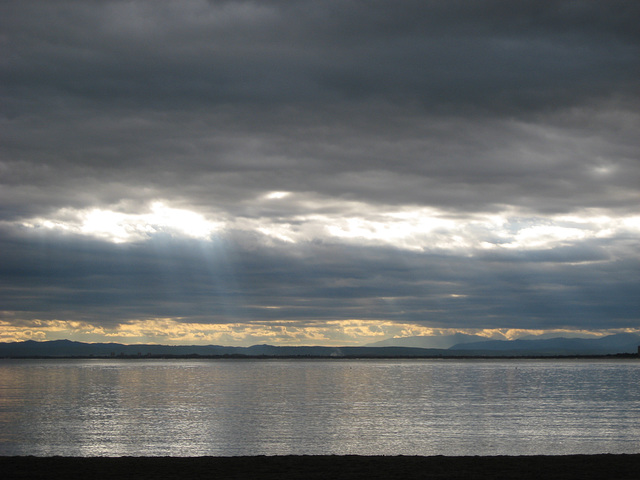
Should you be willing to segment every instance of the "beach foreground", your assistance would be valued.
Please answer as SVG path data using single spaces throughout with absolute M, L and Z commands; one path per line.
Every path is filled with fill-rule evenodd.
M 495 479 L 499 478 L 520 479 L 638 479 L 640 474 L 640 454 L 625 455 L 519 456 L 464 457 L 374 456 L 263 456 L 241 457 L 123 457 L 113 458 L 91 457 L 0 457 L 0 470 L 6 479 L 119 479 L 258 479 L 359 479 Z

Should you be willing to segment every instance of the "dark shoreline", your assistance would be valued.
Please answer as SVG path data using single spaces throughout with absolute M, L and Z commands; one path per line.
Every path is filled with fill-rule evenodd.
M 640 359 L 640 355 L 635 353 L 619 353 L 615 354 L 553 355 L 529 355 L 523 354 L 515 355 L 463 355 L 459 354 L 441 355 L 415 355 L 411 356 L 395 355 L 345 355 L 341 356 L 317 355 L 250 355 L 238 354 L 210 355 L 190 354 L 182 355 L 160 354 L 103 356 L 97 355 L 37 355 L 5 356 L 0 359 L 23 360 L 27 359 L 48 360 L 170 360 L 294 360 L 391 360 L 395 359 L 402 360 L 521 360 L 595 360 Z
M 4 477 L 12 480 L 29 479 L 99 480 L 104 479 L 258 479 L 262 480 L 279 479 L 396 479 L 521 479 L 603 479 L 628 480 L 640 478 L 640 454 L 601 454 L 603 455 L 450 457 L 438 456 L 262 456 L 240 457 L 6 457 L 0 456 L 0 471 Z

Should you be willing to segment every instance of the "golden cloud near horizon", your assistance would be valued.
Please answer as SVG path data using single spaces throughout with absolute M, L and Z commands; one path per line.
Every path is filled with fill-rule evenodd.
M 527 335 L 538 335 L 548 333 L 572 336 L 577 334 L 600 336 L 624 332 L 640 333 L 640 329 L 619 329 L 602 331 L 580 330 L 475 329 L 433 328 L 415 324 L 399 323 L 383 320 L 366 320 L 352 319 L 302 323 L 290 320 L 265 322 L 217 324 L 183 322 L 178 318 L 153 318 L 122 323 L 109 327 L 92 324 L 88 322 L 57 320 L 31 320 L 12 323 L 0 319 L 0 342 L 13 342 L 29 340 L 41 341 L 65 339 L 90 343 L 165 344 L 170 345 L 207 345 L 248 346 L 265 343 L 282 346 L 307 345 L 330 346 L 357 346 L 391 338 L 452 335 L 456 333 L 473 334 L 493 339 L 512 340 Z

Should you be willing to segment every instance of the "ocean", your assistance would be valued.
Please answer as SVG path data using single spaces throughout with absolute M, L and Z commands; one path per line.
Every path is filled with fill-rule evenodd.
M 267 360 L 122 360 L 26 360 L 4 359 L 0 361 L 0 455 L 71 456 L 210 456 L 279 455 L 548 455 L 618 453 L 640 453 L 640 361 L 632 359 L 558 360 L 453 360 L 348 360 L 344 359 L 308 360 L 271 359 Z

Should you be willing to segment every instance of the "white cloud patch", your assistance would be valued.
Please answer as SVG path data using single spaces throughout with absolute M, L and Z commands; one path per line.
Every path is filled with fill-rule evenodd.
M 282 199 L 289 196 L 291 194 L 290 192 L 278 191 L 272 191 L 274 192 L 270 192 L 263 197 L 266 199 L 271 200 L 278 199 Z
M 47 218 L 38 217 L 19 221 L 21 226 L 31 229 L 47 229 L 89 236 L 116 243 L 137 242 L 162 234 L 206 240 L 230 230 L 238 232 L 257 233 L 272 240 L 293 244 L 318 240 L 370 246 L 387 246 L 410 251 L 445 251 L 473 253 L 478 250 L 545 250 L 574 245 L 588 240 L 612 238 L 624 234 L 640 234 L 640 221 L 637 216 L 614 218 L 598 212 L 587 211 L 575 214 L 539 217 L 523 217 L 510 212 L 502 214 L 470 214 L 462 218 L 434 208 L 405 207 L 393 210 L 357 202 L 344 202 L 343 212 L 298 214 L 254 218 L 247 216 L 225 217 L 221 215 L 215 220 L 193 210 L 169 207 L 167 201 L 150 203 L 147 213 L 127 213 L 106 209 L 75 210 L 64 208 Z M 314 209 L 320 211 L 335 207 L 334 200 L 315 200 Z M 290 196 L 290 192 L 271 192 L 265 198 L 280 199 Z M 258 203 L 248 208 L 258 208 Z M 355 210 L 362 214 L 354 215 Z
M 32 229 L 42 228 L 89 236 L 106 240 L 115 243 L 123 243 L 143 240 L 153 235 L 163 233 L 201 239 L 207 239 L 221 227 L 222 223 L 208 220 L 203 216 L 193 211 L 169 207 L 161 202 L 152 202 L 147 213 L 127 213 L 106 209 L 98 209 L 78 210 L 66 208 L 57 212 L 49 218 L 40 217 L 26 220 L 21 222 L 22 226 Z

